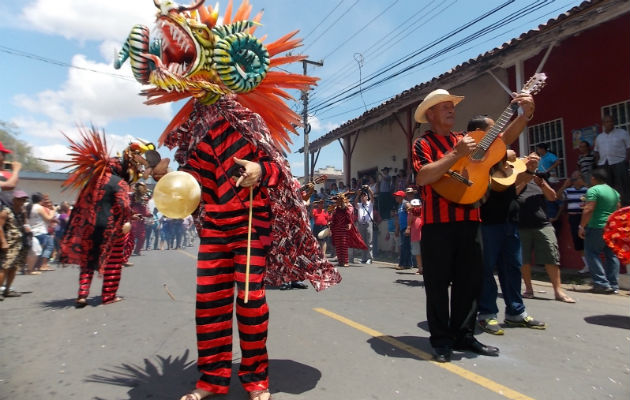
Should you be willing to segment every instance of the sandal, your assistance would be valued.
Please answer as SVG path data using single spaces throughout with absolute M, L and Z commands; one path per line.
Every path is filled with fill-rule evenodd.
M 75 308 L 79 309 L 87 306 L 87 300 L 84 298 L 78 298 L 75 304 Z
M 265 390 L 257 390 L 249 392 L 249 396 L 250 400 L 271 400 L 271 394 L 269 390 L 267 389 L 263 389 Z M 265 395 L 269 395 L 266 398 Z
M 572 304 L 577 302 L 576 301 L 576 300 L 566 295 L 562 295 L 564 296 L 556 296 L 554 300 L 559 301 Z
M 531 299 L 535 298 L 534 297 L 534 293 L 530 291 L 526 291 L 522 293 L 522 298 Z
M 103 301 L 102 304 L 105 305 L 114 303 L 119 302 L 123 300 L 124 300 L 124 298 L 119 296 L 117 296 L 112 299 L 107 301 Z

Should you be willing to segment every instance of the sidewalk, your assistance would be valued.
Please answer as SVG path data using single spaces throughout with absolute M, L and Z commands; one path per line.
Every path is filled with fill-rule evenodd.
M 576 290 L 585 291 L 591 288 L 591 280 L 589 274 L 580 274 L 576 269 L 561 269 L 563 286 L 569 290 L 578 289 Z M 543 266 L 536 266 L 532 266 L 532 273 L 533 279 L 542 282 L 550 283 Z M 619 286 L 621 290 L 628 292 L 630 291 L 630 273 L 619 275 Z M 397 265 L 398 259 L 388 254 L 380 254 L 376 256 L 373 261 L 388 264 L 392 263 Z

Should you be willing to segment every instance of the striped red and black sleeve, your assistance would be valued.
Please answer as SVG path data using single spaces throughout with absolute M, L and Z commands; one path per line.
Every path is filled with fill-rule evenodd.
M 451 202 L 442 197 L 432 189 L 431 185 L 424 185 L 421 190 L 423 203 L 424 217 L 424 224 L 466 221 L 480 221 L 480 209 Z M 461 135 L 452 133 L 448 136 L 437 135 L 432 132 L 427 131 L 425 135 L 417 140 L 414 144 L 412 158 L 414 169 L 417 173 L 422 167 L 440 159 L 447 153 L 453 149 Z
M 234 161 L 234 157 L 258 163 L 261 168 L 261 184 L 253 187 L 255 203 L 267 197 L 265 188 L 277 185 L 280 174 L 279 166 L 260 148 L 250 142 L 224 118 L 216 120 L 191 154 L 186 164 L 181 169 L 191 173 L 200 182 L 205 204 L 214 204 L 218 205 L 234 202 L 238 205 L 248 201 L 249 189 L 235 186 L 234 177 L 239 177 L 241 166 Z

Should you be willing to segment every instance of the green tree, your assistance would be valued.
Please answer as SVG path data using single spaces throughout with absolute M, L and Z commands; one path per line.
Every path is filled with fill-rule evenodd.
M 31 146 L 27 143 L 17 138 L 19 134 L 18 128 L 12 124 L 0 121 L 0 142 L 8 149 L 14 152 L 6 157 L 6 161 L 19 161 L 22 165 L 22 170 L 27 171 L 44 172 L 48 172 L 48 166 L 33 155 Z

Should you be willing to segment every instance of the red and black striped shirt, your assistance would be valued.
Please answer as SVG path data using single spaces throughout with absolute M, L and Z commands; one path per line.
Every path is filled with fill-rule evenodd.
M 457 222 L 466 221 L 480 221 L 480 209 L 467 205 L 463 205 L 451 202 L 441 196 L 432 189 L 431 185 L 425 185 L 421 189 L 423 203 L 424 217 L 424 224 Z M 440 159 L 448 152 L 453 149 L 463 134 L 451 132 L 449 136 L 438 135 L 428 130 L 425 135 L 415 141 L 413 148 L 413 166 L 416 173 L 424 166 Z
M 251 143 L 224 118 L 219 116 L 208 130 L 191 155 L 186 165 L 181 168 L 192 173 L 200 183 L 202 188 L 202 196 L 206 211 L 210 213 L 242 210 L 249 202 L 249 188 L 237 187 L 232 177 L 239 175 L 240 166 L 234 162 L 233 157 L 260 163 L 262 169 L 261 184 L 253 188 L 253 207 L 268 207 L 269 202 L 266 188 L 277 185 L 279 177 L 279 171 L 278 167 L 265 152 Z

